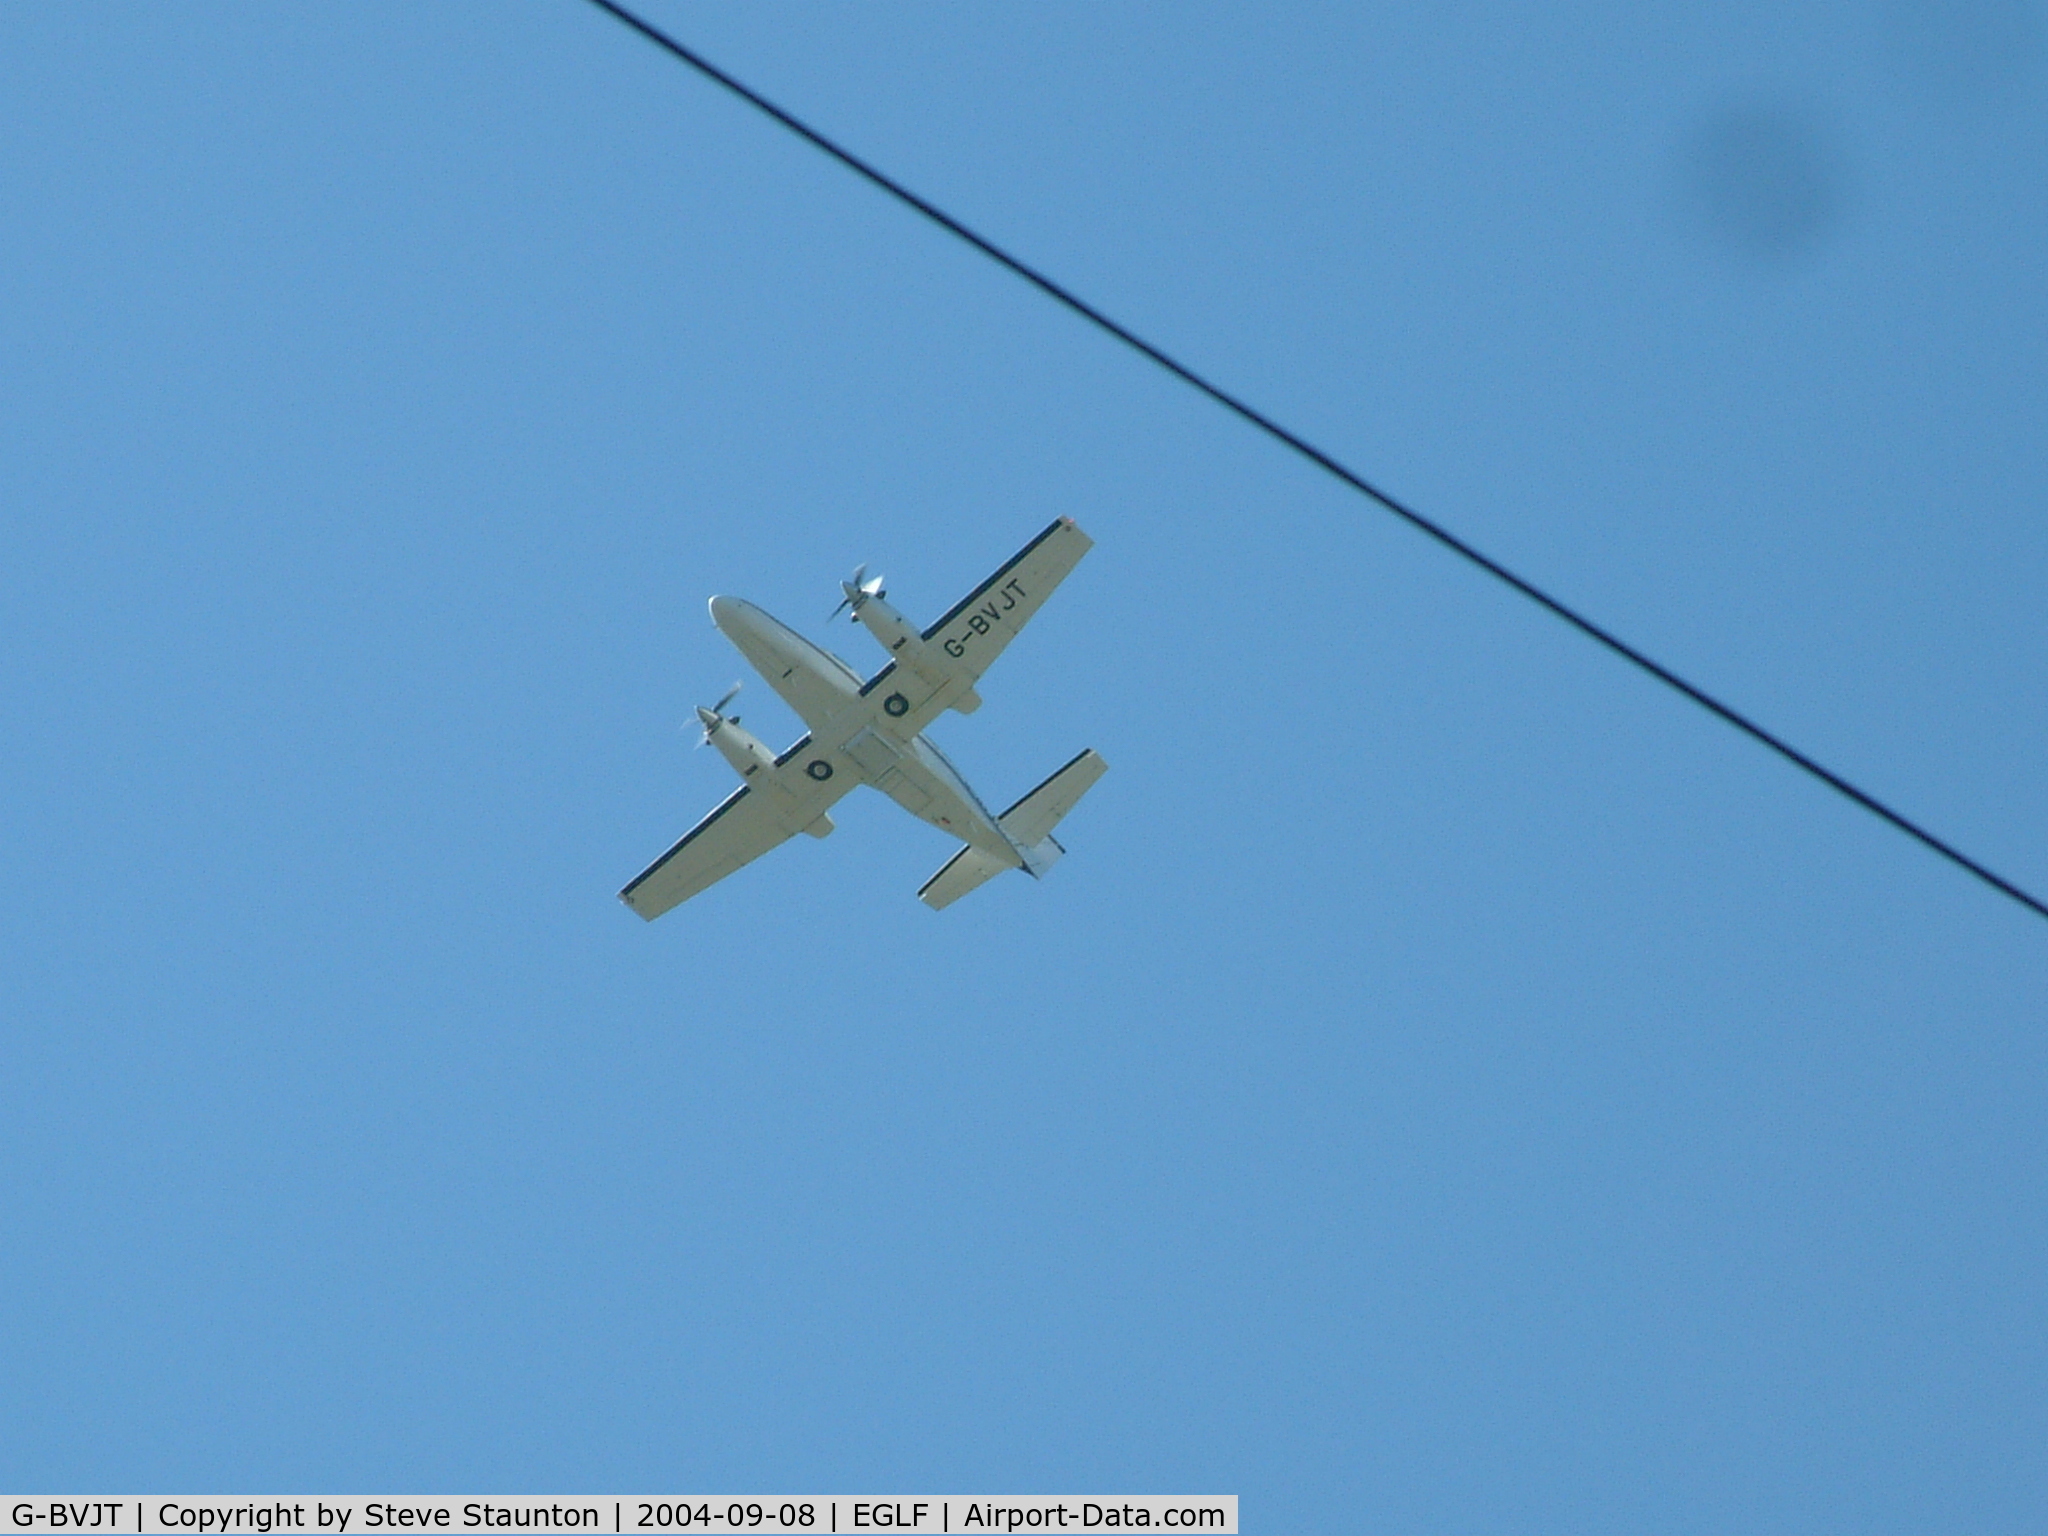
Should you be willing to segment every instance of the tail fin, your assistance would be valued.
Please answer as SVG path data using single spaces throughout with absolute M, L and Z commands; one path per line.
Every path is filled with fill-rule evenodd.
M 1043 875 L 1064 851 L 1050 833 L 1107 769 L 1106 761 L 1092 749 L 1086 749 L 1036 787 L 998 818 L 1003 830 L 1015 841 L 1025 856 L 1025 867 L 1035 875 Z M 970 846 L 961 850 L 919 891 L 919 897 L 936 910 L 945 907 L 1011 865 Z

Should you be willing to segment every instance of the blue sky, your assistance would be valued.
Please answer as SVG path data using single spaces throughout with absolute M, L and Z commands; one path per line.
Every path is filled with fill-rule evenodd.
M 7 10 L 0 305 L 0 721 L 0 1478 L 39 1489 L 1236 1491 L 1255 1530 L 2036 1530 L 2048 1508 L 2048 929 L 1502 591 L 933 232 L 579 3 Z M 650 7 L 711 56 L 1484 547 L 2034 890 L 2048 886 L 2048 384 L 2048 16 L 2019 0 L 1758 6 Z M 1055 515 L 1075 516 L 1099 545 L 938 740 L 997 804 L 1090 744 L 1113 766 L 1061 833 L 1072 855 L 1042 884 L 1008 876 L 938 916 L 913 897 L 949 845 L 877 796 L 649 928 L 612 895 L 731 786 L 684 724 L 744 670 L 704 614 L 711 592 L 746 595 L 819 639 L 841 575 L 866 559 L 912 617 L 934 617 Z M 777 747 L 801 728 L 760 686 L 741 711 Z

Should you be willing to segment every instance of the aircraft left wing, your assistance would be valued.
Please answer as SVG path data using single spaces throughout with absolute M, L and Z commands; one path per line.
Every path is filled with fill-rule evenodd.
M 796 831 L 772 804 L 773 792 L 756 793 L 743 784 L 619 893 L 621 900 L 647 921 L 657 917 L 787 840 Z

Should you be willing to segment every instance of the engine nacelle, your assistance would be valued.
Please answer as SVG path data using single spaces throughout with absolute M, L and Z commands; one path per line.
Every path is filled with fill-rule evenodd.
M 759 780 L 764 773 L 772 776 L 776 757 L 761 741 L 732 721 L 714 715 L 704 722 L 708 740 L 716 747 L 743 780 L 751 783 Z
M 936 691 L 959 680 L 959 669 L 942 651 L 925 643 L 920 632 L 879 593 L 865 598 L 854 610 L 856 618 L 892 656 L 915 673 Z M 961 690 L 949 706 L 964 714 L 979 708 L 981 700 L 970 686 Z
M 854 607 L 854 616 L 888 652 L 913 663 L 923 657 L 925 649 L 920 632 L 879 593 L 865 598 Z

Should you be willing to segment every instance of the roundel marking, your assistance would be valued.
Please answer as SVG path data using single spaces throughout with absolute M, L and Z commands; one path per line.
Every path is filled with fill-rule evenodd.
M 893 717 L 901 717 L 909 712 L 910 706 L 906 697 L 901 692 L 893 692 L 883 702 L 884 712 Z
M 821 782 L 827 780 L 833 776 L 834 769 L 828 761 L 821 759 L 816 759 L 807 764 L 805 771 L 810 778 Z

